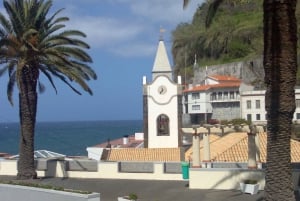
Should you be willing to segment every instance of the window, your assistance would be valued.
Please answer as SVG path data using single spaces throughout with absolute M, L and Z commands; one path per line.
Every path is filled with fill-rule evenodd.
M 200 110 L 200 105 L 192 105 L 192 110 Z
M 228 100 L 228 92 L 224 92 L 224 100 Z
M 234 92 L 231 91 L 230 94 L 230 99 L 234 99 Z
M 296 113 L 296 119 L 300 119 L 300 113 Z
M 169 135 L 169 119 L 167 115 L 161 114 L 163 115 L 158 116 L 157 121 L 157 135 L 160 136 L 165 136 Z
M 251 121 L 250 122 L 252 121 L 251 114 L 247 114 L 247 121 Z
M 212 102 L 214 100 L 216 100 L 216 93 L 215 92 L 211 94 L 211 98 Z
M 199 99 L 200 97 L 199 93 L 192 93 L 192 100 Z
M 246 105 L 247 103 L 247 109 L 251 109 L 251 100 L 247 100 Z
M 218 100 L 222 100 L 222 92 L 218 92 Z
M 256 109 L 260 109 L 260 100 L 256 100 Z
M 256 120 L 260 120 L 260 114 L 256 114 Z
M 300 99 L 296 99 L 296 107 L 299 108 L 300 108 Z

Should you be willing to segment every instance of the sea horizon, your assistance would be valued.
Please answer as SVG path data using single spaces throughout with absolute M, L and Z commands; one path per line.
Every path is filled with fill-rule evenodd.
M 120 138 L 125 135 L 131 135 L 137 132 L 142 132 L 142 120 L 77 120 L 73 121 L 42 121 L 36 123 L 35 138 L 35 150 L 47 150 L 70 156 L 86 156 L 87 154 L 86 148 L 102 143 L 109 140 Z M 0 122 L 0 152 L 7 153 L 13 155 L 18 154 L 20 126 L 18 122 Z

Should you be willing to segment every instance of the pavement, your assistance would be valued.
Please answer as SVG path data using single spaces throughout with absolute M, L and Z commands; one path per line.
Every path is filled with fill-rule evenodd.
M 100 192 L 100 201 L 116 201 L 119 196 L 129 195 L 131 193 L 135 193 L 138 197 L 138 201 L 242 201 L 259 201 L 263 200 L 263 191 L 260 191 L 257 195 L 244 194 L 237 190 L 211 190 L 189 189 L 188 185 L 188 181 L 170 181 L 134 180 L 112 179 L 85 179 L 63 178 L 40 178 L 42 179 L 31 180 L 27 180 L 28 182 L 46 184 L 63 187 L 69 189 L 84 190 L 94 192 Z M 0 180 L 14 180 L 16 177 L 0 176 Z

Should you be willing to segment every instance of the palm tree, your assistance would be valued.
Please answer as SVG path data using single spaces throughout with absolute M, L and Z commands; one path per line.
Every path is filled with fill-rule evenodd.
M 90 47 L 80 39 L 86 35 L 78 30 L 66 30 L 63 23 L 69 20 L 67 17 L 59 17 L 57 16 L 63 9 L 58 10 L 52 16 L 48 17 L 47 16 L 52 5 L 52 0 L 4 0 L 3 4 L 7 14 L 0 13 L 0 76 L 8 71 L 9 79 L 7 89 L 8 99 L 13 106 L 13 89 L 17 87 L 19 95 L 20 139 L 19 151 L 18 172 L 17 178 L 21 179 L 36 178 L 37 176 L 34 165 L 34 137 L 38 96 L 36 91 L 44 92 L 44 86 L 39 79 L 40 72 L 49 80 L 52 87 L 56 90 L 53 77 L 59 78 L 73 90 L 78 94 L 82 94 L 70 84 L 75 82 L 91 95 L 93 94 L 86 81 L 97 78 L 96 73 L 87 65 L 93 61 L 85 50 Z
M 268 133 L 267 140 L 267 156 L 266 179 L 265 196 L 266 200 L 295 200 L 292 182 L 291 166 L 290 145 L 292 126 L 292 120 L 295 109 L 295 97 L 294 88 L 296 84 L 297 64 L 297 23 L 295 13 L 297 0 L 292 0 L 287 3 L 283 1 L 272 1 L 264 0 L 264 66 L 265 74 L 266 94 L 265 98 L 267 115 L 267 129 Z
M 294 88 L 296 84 L 297 64 L 297 23 L 295 15 L 297 0 L 288 1 L 284 0 L 279 1 L 275 0 L 264 0 L 263 6 L 264 14 L 263 22 L 264 26 L 264 64 L 265 76 L 266 94 L 265 98 L 267 115 L 267 130 L 268 134 L 267 141 L 267 164 L 266 171 L 265 200 L 295 200 L 292 182 L 291 166 L 290 145 L 292 126 L 292 120 L 295 109 L 295 97 Z M 215 0 L 211 2 L 205 25 L 209 26 L 222 0 Z M 188 0 L 184 0 L 184 6 L 188 4 Z

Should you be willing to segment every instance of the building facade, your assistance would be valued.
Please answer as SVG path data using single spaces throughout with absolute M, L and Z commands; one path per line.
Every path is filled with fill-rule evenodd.
M 253 122 L 261 123 L 265 123 L 267 120 L 265 106 L 265 90 L 254 90 L 252 91 L 245 91 L 241 93 L 241 109 L 242 113 L 241 114 L 241 118 L 245 119 L 250 120 Z M 300 123 L 300 89 L 295 89 L 295 97 L 296 107 L 293 118 L 293 121 Z
M 253 86 L 246 85 L 236 78 L 228 76 L 213 75 L 215 76 L 206 76 L 205 84 L 191 87 L 183 91 L 183 120 L 184 124 L 218 123 L 222 120 L 228 120 L 240 118 L 256 123 L 266 123 L 267 119 L 265 107 L 265 90 L 254 90 Z M 296 122 L 300 123 L 300 89 L 295 89 L 295 94 L 296 108 L 293 119 Z
M 189 89 L 184 90 L 183 103 L 183 111 L 185 119 L 185 123 L 190 124 L 215 123 L 219 122 L 222 120 L 228 120 L 238 118 L 240 118 L 241 114 L 240 99 L 240 90 L 252 89 L 253 87 L 241 83 L 241 80 L 231 76 L 214 75 L 212 76 L 206 76 L 205 83 L 206 84 L 187 88 Z

